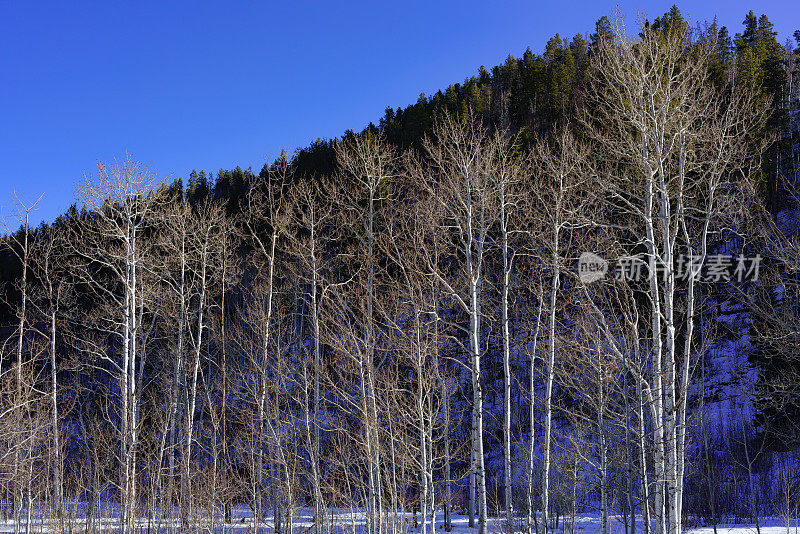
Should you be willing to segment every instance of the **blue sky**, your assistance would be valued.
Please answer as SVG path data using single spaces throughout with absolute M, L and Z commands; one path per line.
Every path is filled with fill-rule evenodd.
M 335 137 L 348 128 L 358 129 L 380 118 L 386 106 L 398 107 L 413 103 L 421 92 L 431 93 L 476 72 L 479 65 L 498 65 L 508 54 L 519 55 L 529 46 L 538 54 L 555 32 L 565 36 L 591 32 L 598 17 L 611 14 L 618 2 L 455 2 L 196 2 L 35 2 L 0 0 L 0 216 L 12 216 L 14 192 L 27 202 L 45 194 L 33 220 L 52 220 L 73 202 L 75 189 L 85 172 L 92 172 L 98 159 L 108 160 L 129 153 L 147 163 L 160 178 L 183 177 L 193 169 L 212 171 L 237 166 L 259 168 L 285 148 L 291 151 L 320 137 Z M 784 42 L 800 25 L 800 3 L 792 0 L 750 2 L 715 0 L 677 4 L 692 21 L 710 20 L 715 16 L 735 34 L 749 9 L 768 14 Z M 631 23 L 640 11 L 652 18 L 666 12 L 673 1 L 618 4 Z

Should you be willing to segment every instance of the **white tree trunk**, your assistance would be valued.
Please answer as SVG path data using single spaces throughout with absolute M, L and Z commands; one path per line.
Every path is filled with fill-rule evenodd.
M 529 373 L 529 390 L 530 394 L 529 415 L 529 444 L 527 474 L 528 489 L 527 490 L 527 524 L 528 534 L 533 534 L 534 531 L 538 530 L 536 526 L 538 520 L 536 515 L 534 494 L 535 448 L 535 423 L 536 419 L 535 414 L 535 368 L 536 354 L 540 330 L 541 316 L 544 304 L 544 299 L 540 298 L 534 331 L 534 335 L 530 354 Z
M 503 346 L 503 388 L 504 392 L 503 407 L 503 445 L 504 467 L 504 500 L 507 532 L 513 533 L 512 469 L 511 460 L 511 385 L 512 381 L 510 359 L 510 348 L 511 342 L 509 325 L 508 306 L 511 265 L 512 261 L 509 257 L 509 235 L 506 218 L 505 193 L 504 189 L 501 193 L 501 212 L 500 216 L 503 263 L 503 272 L 501 296 L 501 315 Z
M 23 400 L 23 352 L 25 333 L 25 326 L 27 310 L 27 281 L 29 242 L 29 210 L 26 209 L 23 229 L 24 233 L 21 253 L 22 273 L 20 285 L 21 291 L 21 302 L 19 312 L 16 353 L 16 363 L 15 367 L 16 377 L 16 395 L 15 404 L 21 407 Z M 21 525 L 21 516 L 24 488 L 20 481 L 22 468 L 21 461 L 22 451 L 20 445 L 26 438 L 21 433 L 18 437 L 19 442 L 14 445 L 13 483 L 14 489 L 14 525 L 15 533 L 18 533 Z
M 59 416 L 58 412 L 57 395 L 58 388 L 57 379 L 56 334 L 56 311 L 54 307 L 50 314 L 50 354 L 51 376 L 51 428 L 53 443 L 53 491 L 57 513 L 60 518 L 63 513 L 63 496 L 62 473 L 60 433 L 58 424 Z
M 555 372 L 556 334 L 556 312 L 557 296 L 559 288 L 559 262 L 558 258 L 559 236 L 559 228 L 555 227 L 553 231 L 552 240 L 552 276 L 549 301 L 548 350 L 545 373 L 544 420 L 542 456 L 543 465 L 542 472 L 542 533 L 547 534 L 549 526 L 549 495 L 550 489 L 549 485 L 551 461 L 552 419 L 552 401 Z

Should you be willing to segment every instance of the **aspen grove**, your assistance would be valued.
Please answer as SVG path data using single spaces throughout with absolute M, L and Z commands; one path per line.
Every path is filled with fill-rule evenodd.
M 547 134 L 527 138 L 509 124 L 508 94 L 495 93 L 499 120 L 490 120 L 473 106 L 433 115 L 429 132 L 411 146 L 398 146 L 377 126 L 330 143 L 335 163 L 330 172 L 300 173 L 299 155 L 285 155 L 241 183 L 240 195 L 224 197 L 165 183 L 133 156 L 99 164 L 76 191 L 81 208 L 35 229 L 27 222 L 34 206 L 18 202 L 20 231 L 10 231 L 2 244 L 22 269 L 6 297 L 13 316 L 0 338 L 0 512 L 16 531 L 228 532 L 243 524 L 252 531 L 386 534 L 453 530 L 453 515 L 463 515 L 480 534 L 498 528 L 530 534 L 575 533 L 578 514 L 597 513 L 602 534 L 623 528 L 625 533 L 677 534 L 694 525 L 797 515 L 798 425 L 766 425 L 747 416 L 745 406 L 778 406 L 767 415 L 800 406 L 796 297 L 800 252 L 794 232 L 797 200 L 791 179 L 784 182 L 782 217 L 771 207 L 766 166 L 780 138 L 770 126 L 775 103 L 749 84 L 713 83 L 719 40 L 714 28 L 692 31 L 686 23 L 643 25 L 634 39 L 620 22 L 592 43 L 579 111 L 556 122 Z M 725 346 L 744 336 L 763 354 L 781 354 L 792 365 L 754 381 Z M 738 392 L 720 411 L 720 391 L 710 392 L 709 366 L 725 358 Z M 584 254 L 605 261 L 636 258 L 636 270 L 620 272 L 621 261 L 583 276 Z M 708 266 L 723 253 L 726 258 L 760 258 L 760 272 L 750 263 L 714 271 Z M 728 277 L 741 267 L 749 277 Z

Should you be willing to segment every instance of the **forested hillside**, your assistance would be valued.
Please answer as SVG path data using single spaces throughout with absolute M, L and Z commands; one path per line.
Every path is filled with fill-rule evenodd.
M 261 169 L 198 171 L 167 184 L 132 156 L 100 164 L 80 187 L 76 205 L 54 222 L 31 229 L 26 218 L 35 205 L 19 205 L 19 228 L 3 237 L 0 255 L 0 514 L 29 531 L 38 520 L 62 530 L 98 530 L 109 517 L 125 533 L 164 524 L 176 530 L 225 528 L 246 510 L 276 532 L 292 534 L 299 507 L 311 509 L 314 534 L 351 529 L 332 509 L 360 509 L 368 534 L 451 529 L 451 514 L 462 513 L 484 534 L 491 516 L 501 516 L 506 530 L 542 534 L 575 530 L 576 513 L 595 511 L 606 534 L 617 520 L 628 533 L 679 534 L 685 527 L 795 514 L 800 508 L 800 277 L 798 181 L 800 170 L 800 54 L 779 41 L 767 16 L 748 13 L 735 33 L 711 23 L 690 26 L 675 7 L 634 31 L 604 16 L 588 36 L 552 37 L 540 55 L 529 51 L 403 108 L 388 108 L 376 124 L 283 155 Z

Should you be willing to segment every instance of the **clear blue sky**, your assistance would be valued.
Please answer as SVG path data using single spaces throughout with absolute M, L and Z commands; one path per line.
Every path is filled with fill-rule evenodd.
M 84 171 L 92 172 L 97 159 L 111 159 L 129 152 L 152 167 L 159 177 L 186 177 L 192 169 L 214 171 L 239 165 L 256 169 L 285 149 L 293 150 L 320 137 L 335 137 L 348 128 L 359 129 L 380 118 L 386 106 L 398 107 L 413 103 L 421 92 L 431 93 L 476 72 L 478 66 L 500 64 L 509 53 L 518 56 L 529 46 L 539 54 L 550 36 L 592 32 L 596 19 L 612 13 L 617 1 L 439 2 L 203 2 L 29 2 L 21 0 L 0 0 L 0 211 L 5 218 L 11 215 L 13 191 L 28 201 L 45 194 L 35 219 L 51 220 L 71 204 Z M 775 24 L 781 43 L 800 27 L 800 2 L 793 0 L 748 2 L 713 0 L 678 4 L 691 21 L 711 20 L 715 16 L 735 34 L 748 10 L 765 13 Z M 673 1 L 619 3 L 630 23 L 640 11 L 652 18 L 667 11 Z

